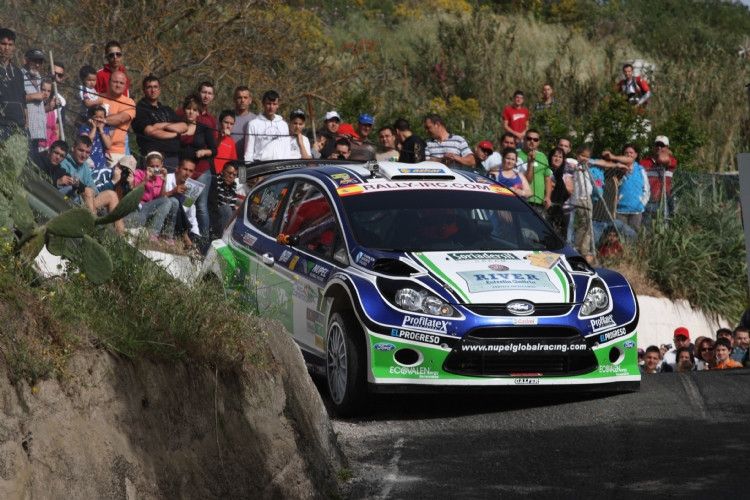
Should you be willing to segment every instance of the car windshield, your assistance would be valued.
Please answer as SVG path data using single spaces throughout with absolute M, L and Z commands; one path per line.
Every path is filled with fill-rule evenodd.
M 537 216 L 535 212 L 518 198 L 497 193 L 453 190 L 433 190 L 388 191 L 347 196 L 341 198 L 354 238 L 361 246 L 388 251 L 440 251 L 461 249 L 472 250 L 559 250 L 565 245 L 555 232 Z

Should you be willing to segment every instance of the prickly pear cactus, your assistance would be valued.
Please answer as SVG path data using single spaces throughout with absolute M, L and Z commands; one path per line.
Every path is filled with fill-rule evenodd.
M 38 226 L 19 179 L 27 165 L 28 159 L 28 140 L 20 135 L 13 135 L 0 148 L 0 241 L 15 248 L 15 252 L 29 262 L 33 260 L 45 246 L 51 254 L 70 259 L 78 264 L 90 281 L 95 284 L 101 284 L 111 277 L 113 266 L 112 260 L 103 246 L 94 238 L 96 226 L 115 222 L 136 209 L 143 195 L 145 186 L 139 186 L 126 195 L 112 212 L 105 216 L 98 218 L 86 208 L 76 207 L 59 214 L 42 226 Z

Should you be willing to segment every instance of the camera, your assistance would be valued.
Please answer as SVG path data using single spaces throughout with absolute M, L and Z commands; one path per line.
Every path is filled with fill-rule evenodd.
M 127 179 L 132 175 L 132 171 L 130 168 L 120 165 L 121 176 L 118 182 L 118 184 L 125 184 L 127 183 Z
M 86 188 L 86 185 L 82 183 L 78 183 L 80 184 L 75 185 L 75 192 L 80 195 L 84 193 Z

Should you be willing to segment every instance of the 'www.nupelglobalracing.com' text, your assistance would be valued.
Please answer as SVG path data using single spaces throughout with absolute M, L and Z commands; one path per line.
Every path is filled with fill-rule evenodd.
M 497 344 L 486 345 L 472 344 L 464 344 L 460 347 L 463 351 L 511 353 L 524 352 L 556 352 L 581 351 L 586 350 L 586 344 L 549 344 L 541 343 L 523 342 L 521 343 Z

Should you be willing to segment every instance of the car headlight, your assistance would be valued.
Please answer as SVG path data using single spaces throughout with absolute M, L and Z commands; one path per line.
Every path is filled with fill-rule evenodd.
M 588 291 L 581 307 L 580 314 L 582 316 L 589 316 L 603 311 L 607 309 L 609 305 L 609 297 L 605 289 L 598 283 L 590 287 Z
M 404 288 L 396 291 L 395 297 L 395 301 L 398 306 L 409 311 L 417 311 L 436 316 L 453 316 L 453 308 L 441 299 L 431 294 L 424 290 L 419 291 L 409 288 Z

